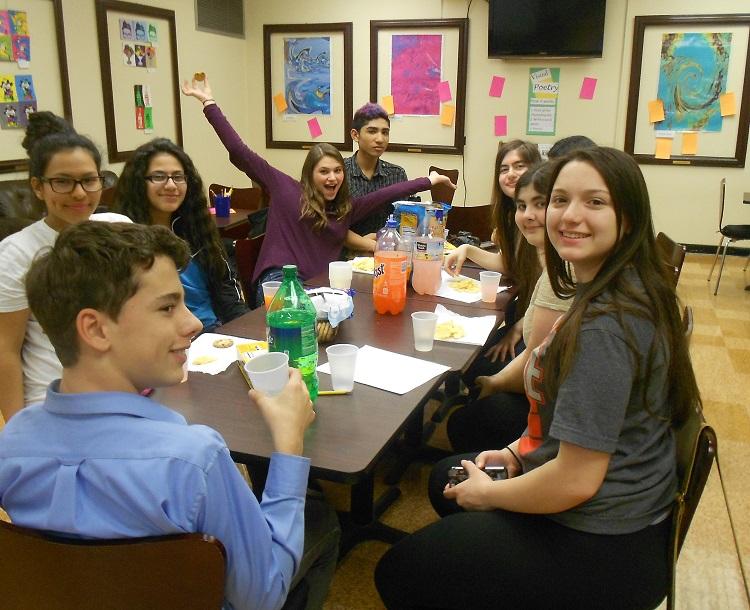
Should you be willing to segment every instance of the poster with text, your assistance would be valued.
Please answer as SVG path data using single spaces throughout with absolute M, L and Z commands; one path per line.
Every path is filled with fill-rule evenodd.
M 560 68 L 530 68 L 529 80 L 527 122 L 526 135 L 555 135 L 557 107 L 559 94 Z

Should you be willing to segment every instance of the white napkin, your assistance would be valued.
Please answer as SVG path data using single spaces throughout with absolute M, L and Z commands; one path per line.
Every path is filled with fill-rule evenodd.
M 398 394 L 405 394 L 435 377 L 450 369 L 451 367 L 365 345 L 359 349 L 357 355 L 354 379 L 357 382 Z M 330 365 L 327 363 L 316 368 L 319 372 L 330 374 Z
M 441 270 L 442 279 L 440 288 L 435 295 L 466 303 L 473 303 L 481 300 L 481 290 L 479 287 L 479 280 L 475 280 L 477 287 L 477 292 L 464 292 L 453 289 L 449 280 L 454 280 L 473 279 L 466 276 L 460 275 L 453 277 L 444 270 Z M 502 292 L 508 289 L 508 286 L 499 286 L 497 292 Z
M 496 324 L 496 317 L 492 315 L 476 317 L 470 317 L 462 316 L 446 308 L 442 305 L 438 304 L 435 309 L 435 313 L 438 315 L 437 325 L 451 321 L 463 327 L 465 334 L 462 338 L 452 338 L 438 339 L 436 335 L 436 340 L 474 345 L 484 345 L 489 335 L 493 330 Z
M 264 340 L 256 340 L 240 337 L 211 333 L 204 333 L 193 341 L 188 352 L 188 371 L 205 373 L 213 375 L 223 372 L 230 365 L 238 359 L 237 350 L 237 344 L 254 344 Z M 213 343 L 221 339 L 231 339 L 234 344 L 225 348 L 214 347 Z M 194 364 L 195 360 L 201 356 L 209 356 L 215 359 L 205 364 Z M 257 346 L 256 353 L 265 353 L 267 349 Z

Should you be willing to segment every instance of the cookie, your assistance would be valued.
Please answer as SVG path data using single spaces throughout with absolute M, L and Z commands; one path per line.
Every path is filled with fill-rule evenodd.
M 201 82 L 205 80 L 205 76 L 206 76 L 204 72 L 196 72 L 194 75 L 194 80 Z
M 218 339 L 213 342 L 213 347 L 220 348 L 228 348 L 234 345 L 234 341 L 229 338 L 221 338 L 223 339 Z

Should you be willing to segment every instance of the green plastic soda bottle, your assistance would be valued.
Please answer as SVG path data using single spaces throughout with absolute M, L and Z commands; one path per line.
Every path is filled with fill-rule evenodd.
M 283 281 L 268 307 L 266 318 L 267 324 L 267 338 L 270 352 L 286 352 L 289 357 L 289 365 L 299 370 L 308 389 L 311 400 L 315 401 L 318 394 L 318 378 L 316 369 L 318 360 L 318 349 L 316 333 L 316 309 L 297 277 L 297 266 L 286 264 L 283 268 Z

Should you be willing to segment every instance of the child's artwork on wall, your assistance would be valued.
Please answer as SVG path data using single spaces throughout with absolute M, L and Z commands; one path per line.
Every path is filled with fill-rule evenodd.
M 135 63 L 136 67 L 146 67 L 146 49 L 144 45 L 135 44 Z
M 27 36 L 29 35 L 29 30 L 27 17 L 27 13 L 24 11 L 9 10 L 8 12 L 11 28 L 11 33 L 13 34 Z
M 12 33 L 11 30 L 10 20 L 9 16 L 8 11 L 0 11 L 0 36 L 6 35 L 10 35 Z
M 3 129 L 16 129 L 20 127 L 18 120 L 18 106 L 14 103 L 5 103 L 0 105 L 0 126 Z
M 288 106 L 287 114 L 331 114 L 330 37 L 307 37 L 303 38 L 284 38 L 285 68 L 285 93 Z
M 27 74 L 17 74 L 15 77 L 15 84 L 18 101 L 23 102 L 28 102 L 37 100 L 34 88 L 32 76 Z
M 135 67 L 135 58 L 134 60 L 135 53 L 134 46 L 127 42 L 122 42 L 122 56 L 124 65 L 131 67 Z
M 148 40 L 153 43 L 158 42 L 158 32 L 156 24 L 152 23 L 148 23 Z
M 0 102 L 15 102 L 19 100 L 16 93 L 14 76 L 10 74 L 0 74 Z
M 130 41 L 135 39 L 134 28 L 134 24 L 132 20 L 124 19 L 119 19 L 120 35 L 120 40 L 126 40 Z
M 0 35 L 0 61 L 4 61 L 8 62 L 13 61 L 12 50 L 12 39 L 10 35 Z
M 13 35 L 12 39 L 13 55 L 14 60 L 19 61 L 31 61 L 30 41 L 30 37 L 25 35 Z
M 144 42 L 148 41 L 148 22 L 137 20 L 139 21 L 135 21 L 135 40 L 138 41 Z
M 394 34 L 392 38 L 391 63 L 391 95 L 393 96 L 395 112 L 399 115 L 426 116 L 439 115 L 440 108 L 439 86 L 442 79 L 442 34 Z
M 29 116 L 33 113 L 37 111 L 37 104 L 36 100 L 31 102 L 20 102 L 18 105 L 18 120 L 20 128 L 25 129 L 28 124 Z
M 157 68 L 156 62 L 156 47 L 152 46 L 148 46 L 145 48 L 146 52 L 146 69 L 153 70 Z

